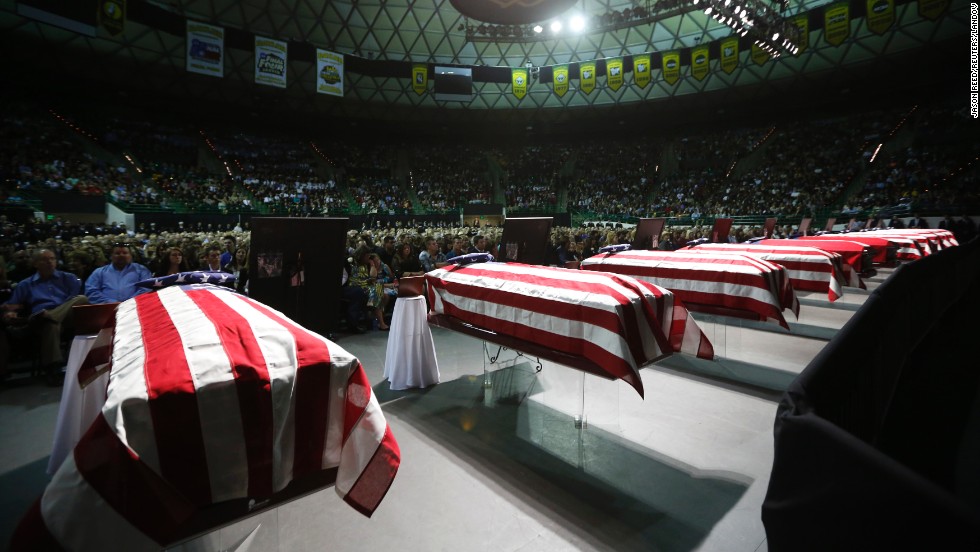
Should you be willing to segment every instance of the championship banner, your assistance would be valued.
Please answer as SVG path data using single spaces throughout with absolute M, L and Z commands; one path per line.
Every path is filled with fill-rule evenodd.
M 104 0 L 100 2 L 99 13 L 99 19 L 101 27 L 105 29 L 110 35 L 115 36 L 120 34 L 124 31 L 126 16 L 126 0 Z
M 679 52 L 675 51 L 667 52 L 662 55 L 662 66 L 663 78 L 667 83 L 672 85 L 676 83 L 679 78 L 680 70 L 680 59 Z
M 770 54 L 757 45 L 758 44 L 753 43 L 751 49 L 751 58 L 756 64 L 761 66 L 770 59 Z
M 809 39 L 809 17 L 807 13 L 790 20 L 796 26 L 799 31 L 799 43 L 798 45 L 799 49 L 797 56 L 801 55 L 808 47 Z
M 694 47 L 691 51 L 691 75 L 699 81 L 703 80 L 709 72 L 709 60 L 710 62 L 709 47 L 706 45 Z
M 731 74 L 738 65 L 738 55 L 739 41 L 737 37 L 733 37 L 722 41 L 720 46 L 721 54 L 720 64 L 723 71 L 728 74 Z
M 582 62 L 579 64 L 580 70 L 580 88 L 584 93 L 588 94 L 594 91 L 596 79 L 596 65 L 594 61 L 590 61 L 588 62 Z
M 867 0 L 866 20 L 868 29 L 873 33 L 880 35 L 893 25 L 895 19 L 894 0 Z
M 849 4 L 842 3 L 830 6 L 825 9 L 825 18 L 824 33 L 826 41 L 831 45 L 838 46 L 850 36 L 850 23 Z
M 633 55 L 633 75 L 634 83 L 641 88 L 645 88 L 651 81 L 650 58 L 650 54 Z
M 224 28 L 188 20 L 186 24 L 187 39 L 186 62 L 186 71 L 219 77 L 223 77 Z
M 256 36 L 255 41 L 255 83 L 263 84 L 282 88 L 286 88 L 287 42 Z
M 519 100 L 526 96 L 528 84 L 528 72 L 526 68 L 512 68 L 512 87 L 513 93 Z
M 607 59 L 606 64 L 607 85 L 614 91 L 618 91 L 622 85 L 624 80 L 623 69 L 623 60 L 621 57 Z
M 317 49 L 317 92 L 319 93 L 337 96 L 344 96 L 344 58 L 343 54 L 333 52 L 325 50 Z
M 949 0 L 918 0 L 918 13 L 922 18 L 930 20 L 935 20 L 945 13 L 949 6 Z
M 427 89 L 427 76 L 428 70 L 427 65 L 413 65 L 412 70 L 412 88 L 416 93 L 418 95 L 423 95 Z
M 567 91 L 569 86 L 569 70 L 568 65 L 555 65 L 553 71 L 553 85 L 555 94 L 560 97 L 563 97 Z

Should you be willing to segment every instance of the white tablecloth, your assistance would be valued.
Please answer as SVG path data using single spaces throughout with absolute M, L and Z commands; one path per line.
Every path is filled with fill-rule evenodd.
M 389 381 L 391 390 L 400 390 L 415 387 L 425 387 L 439 383 L 440 377 L 433 339 L 428 324 L 426 314 L 426 305 L 424 297 L 398 298 L 395 305 L 387 347 L 384 375 Z
M 54 474 L 102 410 L 107 397 L 108 372 L 104 373 L 82 390 L 78 383 L 78 372 L 83 361 L 95 342 L 97 335 L 75 336 L 72 343 L 67 363 L 65 377 L 54 437 L 52 450 L 47 469 L 49 476 Z

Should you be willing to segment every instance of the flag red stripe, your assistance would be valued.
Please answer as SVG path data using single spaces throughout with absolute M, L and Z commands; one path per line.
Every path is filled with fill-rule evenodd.
M 331 366 L 329 350 L 324 342 L 303 329 L 297 327 L 285 320 L 281 315 L 257 302 L 248 302 L 266 316 L 280 324 L 291 334 L 296 343 L 298 365 L 296 371 L 294 386 L 295 391 L 294 410 L 295 427 L 293 473 L 294 478 L 321 470 L 325 449 L 329 407 L 331 398 L 329 390 Z
M 137 313 L 141 328 L 153 328 L 153 331 L 141 331 L 144 344 L 144 366 L 153 366 L 152 370 L 144 370 L 150 411 L 157 443 L 161 474 L 196 505 L 211 504 L 210 481 L 201 422 L 195 387 L 180 337 L 168 312 L 156 294 L 148 293 L 136 297 Z
M 266 497 L 273 493 L 273 414 L 270 381 L 265 359 L 249 322 L 238 312 L 208 290 L 193 290 L 186 293 L 212 323 L 228 356 L 235 381 L 243 430 L 244 443 L 248 465 L 248 492 L 250 497 Z
M 351 433 L 363 414 L 370 400 L 372 392 L 371 384 L 359 362 L 356 369 L 352 371 L 347 380 L 346 398 L 345 402 L 343 428 L 343 444 L 346 444 Z
M 352 507 L 367 517 L 371 516 L 385 496 L 390 488 L 400 463 L 400 450 L 387 424 L 384 435 L 372 458 L 348 493 L 343 499 Z

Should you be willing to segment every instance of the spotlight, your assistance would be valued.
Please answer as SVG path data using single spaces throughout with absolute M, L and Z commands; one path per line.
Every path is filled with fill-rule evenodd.
M 571 18 L 570 23 L 570 29 L 575 32 L 579 32 L 583 30 L 585 26 L 585 21 L 583 17 L 579 15 L 576 15 Z
M 553 33 L 557 33 L 561 31 L 562 27 L 562 23 L 559 21 L 553 21 L 550 26 L 550 29 Z
M 772 36 L 772 40 L 778 40 L 778 39 L 780 35 L 778 32 L 775 32 Z
M 536 34 L 540 34 L 544 30 L 542 26 L 540 24 L 533 26 L 533 30 Z
M 710 6 L 704 10 L 704 12 L 705 14 L 710 15 L 712 12 L 713 8 Z

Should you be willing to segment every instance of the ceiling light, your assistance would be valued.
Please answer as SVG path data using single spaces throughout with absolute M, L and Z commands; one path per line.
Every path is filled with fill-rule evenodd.
M 570 20 L 570 29 L 575 32 L 579 32 L 583 30 L 585 26 L 585 22 L 584 18 L 580 15 L 574 15 Z
M 553 33 L 557 33 L 561 31 L 562 27 L 562 23 L 559 21 L 553 21 L 550 25 L 550 29 Z
M 704 10 L 705 15 L 706 14 L 709 15 L 712 13 L 712 9 L 714 9 L 710 6 Z
M 533 31 L 538 34 L 540 34 L 544 30 L 542 26 L 540 24 L 533 26 Z

